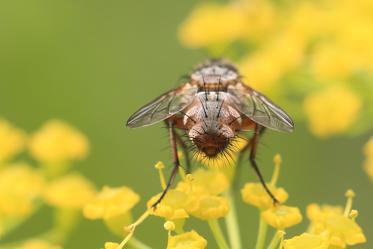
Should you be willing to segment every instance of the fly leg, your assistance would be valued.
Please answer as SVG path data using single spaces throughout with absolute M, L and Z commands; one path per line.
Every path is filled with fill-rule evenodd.
M 180 146 L 183 152 L 184 158 L 185 156 L 186 170 L 187 174 L 191 173 L 191 163 L 189 153 L 188 147 L 184 140 L 183 140 L 179 134 L 175 132 L 176 139 Z
M 247 143 L 241 150 L 240 152 L 237 160 L 235 174 L 233 180 L 233 184 L 232 184 L 235 189 L 238 187 L 239 179 L 242 168 L 242 162 L 244 158 L 245 153 L 250 149 L 253 143 L 253 139 L 250 139 Z M 265 127 L 261 127 L 260 131 L 259 132 L 259 137 L 262 137 L 266 129 Z
M 169 190 L 177 174 L 180 164 L 177 149 L 176 133 L 174 127 L 173 121 L 169 121 L 168 124 L 170 142 L 172 151 L 173 163 L 174 165 L 172 170 L 171 175 L 167 183 L 166 187 L 159 198 L 152 206 L 153 209 L 156 209 L 157 205 L 161 202 Z
M 269 189 L 260 171 L 256 161 L 256 155 L 257 147 L 259 140 L 260 136 L 260 132 L 263 127 L 259 125 L 256 125 L 253 136 L 250 143 L 251 143 L 250 157 L 250 162 L 252 167 L 257 175 L 261 183 L 265 190 L 271 198 L 272 199 L 274 204 L 278 204 L 279 202 Z

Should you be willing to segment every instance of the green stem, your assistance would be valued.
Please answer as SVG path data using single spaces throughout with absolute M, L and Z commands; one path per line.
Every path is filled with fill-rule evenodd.
M 220 249 L 229 249 L 228 245 L 225 239 L 222 231 L 217 219 L 213 219 L 215 220 L 209 220 L 208 223 L 210 228 L 217 243 Z
M 153 249 L 136 238 L 134 237 L 133 237 L 128 241 L 128 245 L 129 245 L 134 248 L 137 249 Z
M 228 190 L 225 195 L 229 203 L 230 208 L 230 212 L 228 214 L 225 218 L 229 241 L 232 249 L 240 249 L 242 248 L 239 225 L 237 220 L 237 216 L 235 204 L 233 194 L 231 190 Z
M 278 248 L 278 246 L 284 234 L 284 232 L 280 230 L 278 230 L 274 235 L 267 249 L 274 249 Z
M 258 231 L 258 235 L 256 244 L 255 249 L 262 249 L 264 248 L 264 244 L 266 239 L 267 230 L 268 226 L 267 224 L 262 217 L 260 213 L 259 215 L 260 215 L 259 227 Z

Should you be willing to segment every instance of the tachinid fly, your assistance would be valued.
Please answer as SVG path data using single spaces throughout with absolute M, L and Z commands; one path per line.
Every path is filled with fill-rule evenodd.
M 248 144 L 240 153 L 250 152 L 250 162 L 263 186 L 275 203 L 278 202 L 265 183 L 255 160 L 257 147 L 261 135 L 266 128 L 284 132 L 292 132 L 294 128 L 293 120 L 280 108 L 263 95 L 242 82 L 239 72 L 232 64 L 224 60 L 211 60 L 196 67 L 183 85 L 164 94 L 141 108 L 130 117 L 127 123 L 127 127 L 134 128 L 152 125 L 162 121 L 166 122 L 168 127 L 174 163 L 174 167 L 166 188 L 159 199 L 152 207 L 156 207 L 161 201 L 170 187 L 177 173 L 180 164 L 176 147 L 180 145 L 186 155 L 187 166 L 190 165 L 187 147 L 177 130 L 185 131 L 187 136 L 194 147 L 207 158 L 214 158 L 225 152 L 237 135 L 249 130 L 253 130 L 253 134 Z

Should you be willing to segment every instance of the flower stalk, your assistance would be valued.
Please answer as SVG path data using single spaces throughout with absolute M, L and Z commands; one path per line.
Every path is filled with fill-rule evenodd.
M 230 210 L 228 214 L 225 218 L 229 241 L 232 249 L 241 249 L 242 247 L 240 232 L 239 225 L 237 221 L 237 215 L 234 198 L 233 194 L 231 189 L 227 191 L 225 195 L 228 201 L 230 208 Z
M 228 245 L 222 231 L 217 219 L 212 219 L 214 220 L 208 220 L 208 223 L 210 228 L 217 243 L 219 247 L 219 249 L 229 249 Z
M 257 240 L 256 244 L 255 249 L 263 249 L 266 238 L 268 226 L 267 224 L 260 213 L 259 216 L 260 214 L 259 226 Z
M 277 230 L 277 231 L 274 235 L 268 247 L 266 248 L 269 249 L 274 249 L 278 248 L 279 244 L 281 244 L 281 240 L 282 240 L 285 234 L 286 233 L 282 230 Z

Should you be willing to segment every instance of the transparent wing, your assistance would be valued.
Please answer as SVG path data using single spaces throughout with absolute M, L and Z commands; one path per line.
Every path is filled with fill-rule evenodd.
M 228 92 L 234 97 L 233 100 L 235 104 L 241 112 L 255 122 L 263 126 L 274 130 L 288 132 L 292 132 L 294 128 L 294 124 L 292 120 L 287 113 L 263 95 L 248 87 L 240 83 L 236 85 L 228 87 Z
M 148 126 L 164 120 L 181 111 L 190 104 L 198 91 L 198 87 L 187 84 L 182 87 L 172 90 L 162 95 L 156 99 L 141 108 L 130 117 L 127 122 L 127 126 L 132 128 L 139 127 Z

